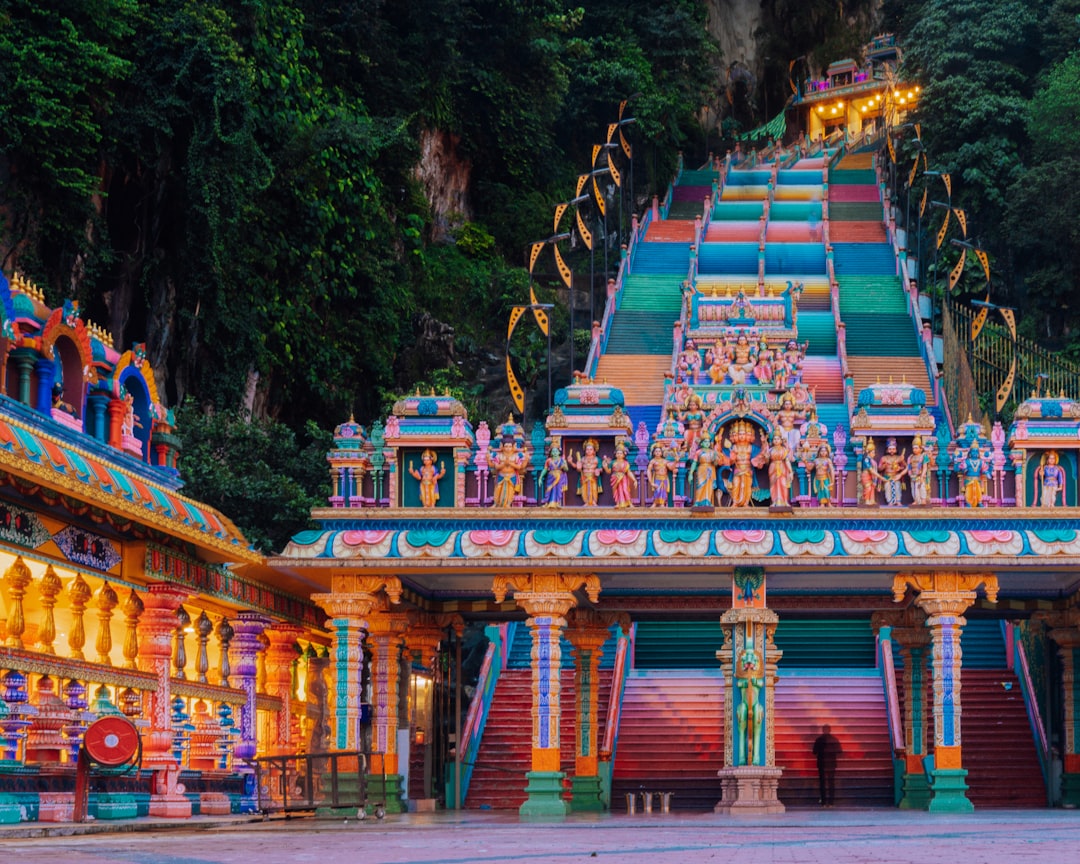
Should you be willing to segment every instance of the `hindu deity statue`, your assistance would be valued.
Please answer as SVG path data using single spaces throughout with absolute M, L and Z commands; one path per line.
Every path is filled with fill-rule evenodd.
M 603 469 L 610 477 L 611 489 L 615 507 L 619 509 L 632 508 L 634 504 L 634 496 L 637 490 L 637 479 L 627 458 L 627 448 L 625 442 L 621 439 L 617 439 L 615 447 L 615 459 L 603 461 Z
M 409 474 L 419 482 L 419 496 L 422 508 L 436 508 L 439 497 L 438 482 L 446 475 L 446 468 L 441 463 L 436 470 L 435 463 L 437 456 L 434 450 L 426 449 L 421 453 L 421 466 L 418 471 L 410 460 L 408 469 Z
M 729 369 L 730 363 L 726 351 L 722 350 L 717 342 L 718 348 L 711 353 L 711 360 L 708 367 L 708 375 L 713 384 L 722 384 L 729 373 Z
M 718 468 L 726 463 L 725 456 L 713 447 L 712 436 L 706 431 L 700 436 L 698 449 L 691 456 L 691 467 L 690 471 L 694 484 L 692 500 L 692 506 L 714 506 L 714 491 L 717 486 Z
M 673 468 L 671 460 L 674 451 L 666 450 L 662 443 L 655 443 L 652 449 L 652 457 L 648 465 L 646 475 L 650 494 L 652 498 L 651 507 L 666 507 L 671 489 L 671 476 Z
M 832 458 L 829 445 L 823 442 L 819 447 L 811 465 L 812 473 L 812 479 L 811 490 L 817 499 L 819 505 L 824 507 L 831 506 L 832 492 L 835 481 L 835 468 Z
M 755 466 L 762 467 L 767 464 L 770 484 L 770 508 L 790 508 L 790 487 L 794 475 L 792 463 L 793 453 L 787 445 L 785 437 L 781 429 L 775 429 L 770 442 L 764 430 L 761 431 L 761 451 L 752 461 Z
M 810 407 L 807 421 L 801 426 L 802 450 L 811 453 L 815 452 L 822 442 L 827 443 L 827 426 L 819 420 L 815 407 Z
M 561 508 L 565 502 L 565 497 L 568 485 L 568 473 L 569 463 L 563 455 L 560 441 L 557 437 L 552 442 L 549 453 L 539 478 L 540 490 L 540 502 L 544 507 L 555 508 Z
M 860 494 L 859 505 L 864 506 L 876 506 L 876 493 L 881 477 L 877 469 L 876 450 L 873 439 L 867 437 L 860 460 L 858 470 Z
M 897 454 L 897 443 L 895 438 L 888 438 L 886 445 L 886 452 L 879 461 L 878 470 L 884 489 L 887 507 L 902 506 L 903 477 L 907 476 L 907 463 L 905 454 Z
M 792 394 L 786 392 L 781 398 L 779 409 L 773 413 L 772 418 L 775 424 L 783 431 L 789 447 L 794 451 L 799 450 L 800 432 L 797 424 L 800 418 L 800 413 L 796 409 Z
M 753 372 L 755 361 L 754 352 L 745 332 L 740 332 L 732 349 L 732 360 L 729 371 L 733 383 L 740 384 L 745 382 L 746 376 Z
M 684 445 L 687 452 L 692 452 L 705 421 L 704 405 L 700 396 L 692 393 L 682 413 L 682 421 L 685 427 L 684 440 Z
M 1038 506 L 1046 508 L 1055 508 L 1060 506 L 1059 498 L 1065 486 L 1066 478 L 1065 471 L 1059 463 L 1059 454 L 1054 450 L 1050 450 L 1044 454 L 1035 473 L 1035 478 L 1038 490 Z
M 768 346 L 766 341 L 762 338 L 758 348 L 756 362 L 753 368 L 754 376 L 759 384 L 772 385 L 774 377 L 774 369 L 773 352 Z
M 494 492 L 494 507 L 512 507 L 516 497 L 521 494 L 526 461 L 524 453 L 515 443 L 512 437 L 507 436 L 502 439 L 501 448 L 490 457 L 491 468 L 497 479 Z
M 989 467 L 989 460 L 985 458 L 979 448 L 977 440 L 969 441 L 969 446 L 957 451 L 958 469 L 963 478 L 963 489 L 965 502 L 968 507 L 977 508 L 982 506 L 985 493 L 985 480 Z
M 678 368 L 680 373 L 691 383 L 695 382 L 698 375 L 701 369 L 702 359 L 700 354 L 693 340 L 688 339 L 684 349 L 680 354 L 678 360 Z
M 737 507 L 750 506 L 753 489 L 753 479 L 754 457 L 753 450 L 754 434 L 751 425 L 744 421 L 738 421 L 730 429 L 730 437 L 723 442 L 727 451 L 724 464 L 733 467 L 732 476 L 725 486 L 731 498 L 731 505 Z
M 572 455 L 569 462 L 579 473 L 579 478 L 577 491 L 584 505 L 588 507 L 593 507 L 597 506 L 599 495 L 602 491 L 601 478 L 603 467 L 597 454 L 598 448 L 598 443 L 595 439 L 591 438 L 584 443 L 584 454 Z
M 922 436 L 916 436 L 912 442 L 912 453 L 907 458 L 907 473 L 910 481 L 914 506 L 927 506 L 930 502 L 931 457 L 929 453 L 925 451 Z

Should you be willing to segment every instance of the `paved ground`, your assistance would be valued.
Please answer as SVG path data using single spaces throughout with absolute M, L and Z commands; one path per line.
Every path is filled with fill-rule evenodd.
M 0 863 L 5 864 L 287 864 L 354 862 L 361 864 L 496 864 L 503 861 L 530 864 L 572 864 L 596 861 L 623 864 L 681 864 L 714 861 L 753 864 L 848 864 L 859 861 L 893 864 L 988 864 L 1026 862 L 1073 864 L 1080 860 L 1080 811 L 984 811 L 960 817 L 895 811 L 794 811 L 779 817 L 740 819 L 704 814 L 570 816 L 562 823 L 523 823 L 510 814 L 468 812 L 390 816 L 385 820 L 240 822 L 217 820 L 171 825 L 138 820 L 113 827 L 127 832 L 31 838 L 13 836 L 20 828 L 0 829 Z M 82 826 L 55 826 L 56 830 L 79 831 Z

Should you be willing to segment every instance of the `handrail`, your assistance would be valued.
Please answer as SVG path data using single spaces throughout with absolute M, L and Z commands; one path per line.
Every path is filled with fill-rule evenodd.
M 464 804 L 469 786 L 473 769 L 497 682 L 505 663 L 503 647 L 509 644 L 512 634 L 509 624 L 502 624 L 488 628 L 490 641 L 479 673 L 475 693 L 469 707 L 463 729 L 461 742 L 462 766 L 460 801 Z M 447 800 L 452 800 L 453 796 L 448 795 Z
M 904 731 L 900 716 L 899 702 L 892 648 L 891 636 L 887 638 L 879 638 L 878 643 L 887 708 L 889 729 L 893 751 L 898 752 L 904 750 Z
M 628 671 L 628 661 L 630 640 L 620 631 L 617 643 L 609 702 L 603 737 L 599 752 L 600 761 L 612 761 L 616 746 L 619 719 L 621 712 L 623 692 Z
M 1013 639 L 1013 645 L 1015 664 L 1029 719 L 1034 731 L 1040 762 L 1045 778 L 1049 767 L 1049 749 L 1045 727 L 1042 720 L 1031 677 L 1026 652 L 1020 639 Z M 1014 626 L 1004 622 L 1002 626 Z

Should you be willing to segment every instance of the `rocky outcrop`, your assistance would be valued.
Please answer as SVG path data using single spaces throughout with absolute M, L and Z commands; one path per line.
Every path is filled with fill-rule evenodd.
M 433 216 L 432 234 L 435 240 L 444 239 L 452 225 L 471 219 L 471 208 L 468 196 L 472 170 L 471 163 L 458 154 L 459 137 L 446 131 L 425 129 L 421 132 L 420 141 L 421 156 L 415 170 L 415 176 L 422 186 Z

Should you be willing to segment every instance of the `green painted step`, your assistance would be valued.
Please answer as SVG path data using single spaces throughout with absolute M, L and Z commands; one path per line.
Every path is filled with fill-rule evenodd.
M 674 314 L 677 318 L 681 308 L 682 297 L 681 286 L 684 276 L 631 275 L 624 279 L 622 298 L 617 315 L 624 311 L 649 311 L 659 313 Z
M 849 312 L 870 312 L 890 314 L 905 314 L 907 310 L 907 300 L 902 288 L 900 278 L 896 276 L 877 276 L 856 275 L 836 277 L 839 288 L 840 309 L 842 317 Z
M 836 185 L 877 185 L 877 178 L 874 169 L 842 169 L 832 168 L 829 173 L 829 183 Z
M 764 208 L 763 201 L 720 201 L 713 207 L 712 219 L 720 221 L 756 221 L 762 216 Z
M 829 219 L 835 221 L 873 221 L 880 222 L 883 218 L 883 209 L 881 204 L 876 202 L 836 202 L 829 204 Z
M 807 351 L 808 356 L 826 356 L 835 357 L 837 353 L 837 342 L 834 316 L 831 311 L 800 311 L 798 318 L 798 337 L 800 342 L 810 341 Z
M 670 220 L 692 220 L 701 215 L 704 211 L 704 206 L 703 201 L 674 201 L 670 206 L 667 218 Z
M 709 186 L 718 179 L 718 173 L 710 169 L 704 169 L 690 170 L 684 169 L 679 178 L 677 186 Z
M 844 619 L 781 620 L 774 637 L 775 644 L 785 652 L 780 664 L 780 668 L 873 668 L 875 664 L 875 638 L 868 618 Z M 638 622 L 634 651 L 636 669 L 716 668 L 720 665 L 714 654 L 724 645 L 719 621 Z
M 846 327 L 846 348 L 848 356 L 876 356 L 907 357 L 919 355 L 919 346 L 912 319 L 906 314 L 901 315 L 868 313 L 849 313 L 841 315 Z
M 655 312 L 630 311 L 618 310 L 613 319 L 605 353 L 610 355 L 621 354 L 672 354 L 672 340 L 671 329 L 674 318 L 659 319 Z M 658 322 L 662 320 L 662 327 Z
M 784 653 L 780 663 L 780 668 L 873 668 L 876 664 L 875 649 L 877 643 L 868 617 L 852 619 L 813 619 L 803 620 L 782 618 L 775 633 L 774 642 Z

